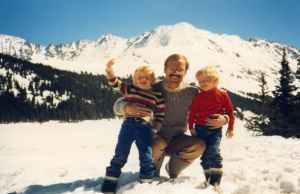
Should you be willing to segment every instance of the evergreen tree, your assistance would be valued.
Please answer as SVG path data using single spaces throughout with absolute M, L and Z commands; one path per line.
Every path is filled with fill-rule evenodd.
M 264 72 L 260 72 L 258 79 L 260 91 L 256 98 L 256 99 L 259 103 L 256 108 L 259 114 L 246 119 L 247 123 L 246 126 L 247 128 L 255 133 L 255 135 L 265 135 L 269 133 L 269 129 L 268 124 L 269 126 L 269 121 L 268 116 L 271 99 L 269 95 L 269 90 L 267 84 L 266 78 L 266 74 Z
M 259 77 L 259 81 L 260 85 L 259 84 L 260 90 L 260 96 L 259 100 L 261 103 L 260 109 L 261 115 L 261 125 L 266 128 L 268 120 L 267 115 L 269 111 L 270 100 L 270 96 L 268 95 L 270 91 L 269 90 L 268 85 L 267 87 L 266 74 L 263 72 L 261 72 Z
M 293 84 L 294 78 L 289 66 L 289 64 L 286 58 L 286 52 L 284 49 L 281 64 L 279 83 L 279 85 L 275 87 L 275 91 L 273 91 L 274 98 L 272 103 L 272 107 L 271 124 L 272 132 L 278 135 L 282 135 L 287 137 L 293 135 L 294 126 L 295 122 L 295 98 L 294 94 L 297 88 Z
M 296 98 L 296 104 L 295 109 L 296 113 L 295 111 L 296 119 L 296 125 L 299 126 L 300 126 L 300 87 L 296 88 L 298 89 L 298 92 Z M 298 59 L 297 67 L 296 76 L 298 83 L 299 85 L 300 83 L 300 56 Z
M 296 77 L 298 80 L 299 82 L 300 80 L 300 56 L 297 61 L 298 61 L 297 66 Z

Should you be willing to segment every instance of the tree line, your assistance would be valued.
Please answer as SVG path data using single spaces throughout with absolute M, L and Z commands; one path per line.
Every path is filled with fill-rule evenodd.
M 275 87 L 274 91 L 270 91 L 266 79 L 266 74 L 262 72 L 260 74 L 258 77 L 259 82 L 260 92 L 255 99 L 259 102 L 257 108 L 259 114 L 258 114 L 247 119 L 247 127 L 257 135 L 279 135 L 285 137 L 300 137 L 300 89 L 296 82 L 300 83 L 300 57 L 298 60 L 297 66 L 297 70 L 294 74 L 291 70 L 286 55 L 286 51 L 284 48 L 282 56 L 282 59 L 280 63 L 281 67 L 279 71 L 279 78 L 278 83 Z
M 68 121 L 75 121 L 87 119 L 113 118 L 112 106 L 114 102 L 121 95 L 112 89 L 108 85 L 104 75 L 95 75 L 86 72 L 78 73 L 60 70 L 40 64 L 34 64 L 30 62 L 7 55 L 0 54 L 0 69 L 5 70 L 0 73 L 0 122 L 31 121 L 63 120 Z M 28 80 L 26 88 L 21 83 Z M 17 80 L 23 77 L 23 81 Z
M 0 122 L 35 121 L 61 120 L 66 121 L 77 121 L 91 119 L 113 118 L 114 116 L 112 108 L 114 101 L 121 96 L 109 86 L 104 75 L 96 75 L 85 72 L 78 73 L 56 69 L 42 64 L 36 64 L 4 54 L 0 54 Z M 300 58 L 298 61 L 298 71 L 294 73 L 290 70 L 289 63 L 286 58 L 286 52 L 284 51 L 282 57 L 278 83 L 274 91 L 269 91 L 266 79 L 267 75 L 262 72 L 258 77 L 260 85 L 260 93 L 255 95 L 255 100 L 246 98 L 230 92 L 234 104 L 237 108 L 238 117 L 247 120 L 247 127 L 259 135 L 280 135 L 286 137 L 300 137 L 300 89 L 296 87 L 295 81 L 300 82 Z M 249 110 L 257 114 L 249 118 L 243 116 L 244 110 Z M 28 80 L 27 86 L 22 85 L 22 81 L 16 79 L 16 75 Z M 44 95 L 45 92 L 52 95 Z M 126 81 L 130 81 L 129 77 Z

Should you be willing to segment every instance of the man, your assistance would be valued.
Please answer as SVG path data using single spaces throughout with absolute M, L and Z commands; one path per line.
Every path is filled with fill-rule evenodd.
M 203 141 L 195 137 L 191 136 L 185 134 L 186 130 L 186 125 L 188 110 L 193 98 L 198 92 L 198 88 L 183 83 L 183 79 L 185 76 L 189 67 L 188 59 L 184 56 L 179 54 L 173 54 L 167 58 L 164 64 L 165 79 L 157 83 L 154 88 L 162 92 L 164 96 L 166 108 L 165 119 L 161 128 L 161 129 L 153 140 L 153 157 L 158 176 L 164 159 L 166 155 L 171 156 L 166 166 L 166 170 L 171 178 L 175 178 L 188 166 L 205 151 L 205 145 Z M 114 110 L 117 114 L 143 116 L 149 116 L 151 113 L 141 107 L 140 107 L 120 101 L 115 104 Z M 220 128 L 228 122 L 228 117 L 225 115 L 215 115 L 215 119 L 208 119 L 206 124 L 214 128 Z

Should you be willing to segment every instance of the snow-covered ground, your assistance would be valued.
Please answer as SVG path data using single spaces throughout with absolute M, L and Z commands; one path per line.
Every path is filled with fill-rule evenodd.
M 0 124 L 0 194 L 12 193 L 39 194 L 54 194 L 67 193 L 82 194 L 99 193 L 105 170 L 112 156 L 121 120 L 100 120 L 98 121 L 87 121 L 76 123 L 47 122 L 42 124 L 34 123 Z M 222 152 L 224 159 L 224 175 L 222 186 L 224 193 L 241 194 L 272 194 L 287 193 L 300 194 L 300 139 L 286 139 L 279 137 L 253 137 L 243 126 L 243 122 L 237 121 L 236 127 L 237 135 L 232 139 L 223 138 L 222 147 Z M 134 145 L 128 162 L 124 168 L 119 187 L 118 194 L 180 194 L 184 193 L 191 194 L 212 194 L 216 192 L 210 188 L 203 190 L 195 188 L 205 179 L 198 160 L 185 170 L 179 178 L 173 182 L 145 184 L 140 184 L 135 181 L 138 176 L 139 163 L 136 149 Z M 167 176 L 166 172 L 162 169 L 162 175 Z

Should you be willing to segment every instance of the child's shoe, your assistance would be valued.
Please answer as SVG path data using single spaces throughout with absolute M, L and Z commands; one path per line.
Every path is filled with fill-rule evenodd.
M 220 185 L 223 173 L 221 169 L 211 169 L 210 175 L 210 179 L 209 183 L 214 186 L 216 186 Z
M 115 194 L 117 189 L 118 178 L 114 177 L 105 177 L 105 178 L 102 184 L 101 191 L 105 194 Z

